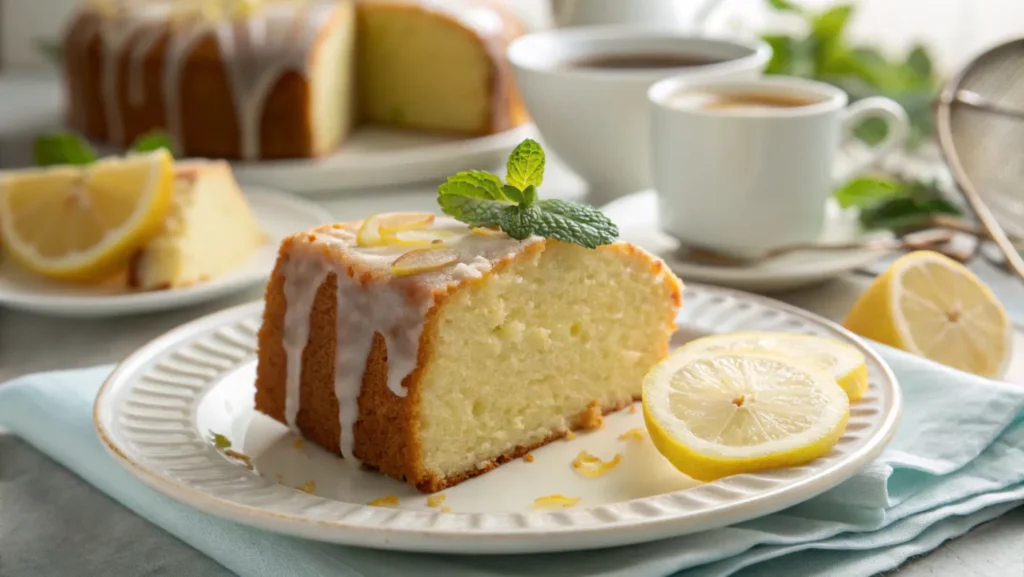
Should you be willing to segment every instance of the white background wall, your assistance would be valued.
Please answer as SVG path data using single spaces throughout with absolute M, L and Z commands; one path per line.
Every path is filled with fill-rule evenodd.
M 1024 0 L 851 0 L 859 6 L 852 32 L 856 38 L 877 42 L 898 51 L 918 39 L 927 42 L 943 66 L 954 66 L 985 47 L 1004 39 L 1024 35 Z M 0 0 L 0 69 L 10 70 L 36 69 L 47 66 L 34 47 L 35 38 L 55 36 L 68 12 L 78 0 Z M 723 4 L 709 24 L 713 29 L 734 29 L 757 30 L 786 24 L 765 9 L 765 0 L 722 0 Z M 548 0 L 504 0 L 520 11 L 534 25 L 546 25 Z M 833 4 L 835 0 L 796 0 L 800 5 L 819 6 Z M 654 0 L 620 0 L 624 2 L 645 2 Z M 698 0 L 677 0 L 682 3 L 696 3 Z

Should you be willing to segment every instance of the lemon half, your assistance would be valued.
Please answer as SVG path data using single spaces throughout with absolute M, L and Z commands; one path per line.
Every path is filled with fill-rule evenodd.
M 830 373 L 819 366 L 784 355 L 749 351 L 687 351 L 684 347 L 657 365 L 646 377 L 643 386 L 643 407 L 646 424 L 655 447 L 679 470 L 697 480 L 710 481 L 730 475 L 804 464 L 827 454 L 845 431 L 849 413 L 849 398 Z
M 875 280 L 853 307 L 843 324 L 851 331 L 876 341 L 970 373 L 988 377 L 998 377 L 1003 373 L 1012 353 L 1012 326 L 1004 308 L 988 287 L 963 265 L 941 254 L 930 251 L 916 251 L 900 258 Z
M 855 401 L 864 396 L 868 389 L 868 371 L 864 355 L 854 347 L 825 337 L 780 332 L 762 331 L 743 331 L 705 337 L 687 343 L 685 349 L 690 352 L 697 351 L 755 350 L 790 355 L 803 359 L 818 365 L 832 373 L 838 383 L 847 393 L 851 401 Z

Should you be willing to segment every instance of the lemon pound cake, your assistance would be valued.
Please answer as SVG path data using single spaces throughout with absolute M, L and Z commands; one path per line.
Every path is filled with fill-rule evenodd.
M 666 354 L 681 296 L 681 284 L 661 261 L 632 245 L 620 242 L 589 249 L 576 244 L 532 236 L 518 240 L 498 230 L 473 228 L 448 217 L 404 213 L 372 217 L 363 222 L 322 227 L 285 239 L 266 292 L 266 305 L 259 339 L 256 408 L 327 449 L 403 480 L 425 492 L 434 492 L 480 474 L 558 438 L 640 398 L 644 374 Z
M 168 289 L 191 285 L 215 278 L 244 263 L 266 242 L 266 235 L 260 228 L 243 193 L 239 188 L 227 162 L 192 160 L 176 163 L 172 201 L 170 210 L 158 235 L 136 252 L 129 267 L 128 282 L 130 287 L 142 290 Z
M 94 0 L 83 2 L 63 33 L 63 62 L 69 125 L 88 137 L 122 146 L 153 128 L 169 131 L 183 156 L 253 160 L 321 156 L 337 150 L 357 123 L 365 122 L 462 135 L 490 134 L 520 124 L 526 119 L 504 57 L 505 46 L 523 31 L 515 17 L 484 0 L 462 0 L 450 3 L 420 0 L 357 3 L 353 0 Z

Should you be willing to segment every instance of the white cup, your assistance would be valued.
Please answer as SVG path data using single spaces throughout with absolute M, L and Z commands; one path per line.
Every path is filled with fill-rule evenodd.
M 685 78 L 666 79 L 652 86 L 648 94 L 651 112 L 652 171 L 659 202 L 660 228 L 687 245 L 740 256 L 753 256 L 773 248 L 820 239 L 825 223 L 826 203 L 834 187 L 900 146 L 907 137 L 909 126 L 905 111 L 894 101 L 879 97 L 863 99 L 849 106 L 846 93 L 827 83 L 788 77 L 765 77 L 756 81 L 698 82 Z M 708 107 L 709 98 L 729 93 L 753 95 L 763 94 L 807 100 L 809 104 L 791 107 Z M 889 126 L 886 138 L 874 147 L 855 146 L 851 129 L 868 118 L 882 118 Z M 837 151 L 843 146 L 868 149 L 839 168 Z
M 602 201 L 651 187 L 649 118 L 647 92 L 654 82 L 670 76 L 681 76 L 694 79 L 753 79 L 760 76 L 771 55 L 771 48 L 763 42 L 720 39 L 666 29 L 631 26 L 613 26 L 547 30 L 526 35 L 512 42 L 507 55 L 515 71 L 518 86 L 530 115 L 547 147 L 590 185 L 592 200 Z M 721 60 L 713 64 L 683 68 L 637 69 L 606 69 L 571 66 L 575 60 L 602 56 L 638 54 L 679 55 Z

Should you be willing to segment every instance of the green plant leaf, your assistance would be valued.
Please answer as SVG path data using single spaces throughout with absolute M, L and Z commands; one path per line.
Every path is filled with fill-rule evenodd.
M 525 203 L 525 199 L 523 191 L 511 185 L 505 184 L 502 188 L 503 193 L 508 199 L 517 204 L 521 205 Z
M 34 155 L 35 163 L 39 166 L 46 166 L 67 164 L 74 165 L 82 165 L 94 162 L 98 157 L 92 147 L 82 138 L 76 134 L 67 131 L 37 137 L 34 143 Z
M 530 185 L 525 189 L 523 190 L 524 204 L 526 206 L 530 206 L 537 202 L 538 198 L 538 194 L 537 189 L 534 185 Z
M 542 147 L 535 141 L 531 139 L 526 139 L 513 150 L 508 159 L 506 180 L 508 184 L 522 190 L 531 185 L 538 187 L 542 184 L 546 160 Z
M 619 233 L 617 226 L 601 212 L 595 208 L 562 200 L 553 199 L 538 202 L 535 206 L 541 210 L 534 227 L 534 233 L 549 238 L 581 245 L 587 248 L 593 248 L 615 242 Z
M 899 231 L 916 228 L 928 223 L 932 215 L 941 214 L 958 216 L 962 213 L 956 206 L 943 199 L 916 199 L 908 196 L 891 200 L 861 211 L 860 222 L 865 229 L 885 229 Z
M 933 65 L 930 57 L 925 48 L 920 45 L 916 45 L 909 53 L 906 60 L 906 67 L 915 73 L 919 78 L 926 79 L 931 79 L 933 75 Z
M 540 210 L 536 207 L 511 206 L 503 209 L 500 216 L 500 228 L 511 237 L 518 240 L 522 240 L 532 235 L 539 221 Z
M 455 195 L 488 200 L 511 202 L 504 192 L 501 180 L 495 175 L 482 171 L 471 170 L 458 173 L 454 176 L 448 177 L 447 182 L 439 186 L 439 195 Z
M 784 12 L 793 12 L 798 13 L 802 12 L 801 8 L 797 5 L 787 0 L 768 0 L 768 5 L 777 11 Z
M 897 183 L 890 180 L 870 177 L 859 177 L 849 181 L 832 194 L 843 208 L 867 208 L 904 194 Z
M 500 216 L 503 209 L 514 205 L 503 202 L 453 194 L 439 195 L 438 202 L 444 213 L 462 222 L 474 227 L 489 227 L 500 226 Z
M 852 5 L 843 4 L 832 7 L 813 18 L 811 24 L 811 34 L 815 37 L 822 41 L 836 41 L 841 39 L 848 21 L 854 9 Z
M 173 141 L 168 133 L 158 130 L 153 130 L 140 135 L 133 143 L 129 149 L 134 152 L 147 152 L 160 149 L 165 149 L 173 154 L 174 150 Z

